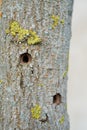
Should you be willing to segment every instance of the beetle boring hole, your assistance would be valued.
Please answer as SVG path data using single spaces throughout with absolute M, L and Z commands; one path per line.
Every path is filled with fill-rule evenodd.
M 33 74 L 34 72 L 32 69 L 31 73 Z
M 57 104 L 55 105 L 60 105 L 61 101 L 61 95 L 62 94 L 58 93 L 57 94 L 53 96 L 53 103 Z
M 31 62 L 32 58 L 30 54 L 26 53 L 22 54 L 20 56 L 20 62 L 23 63 L 27 63 Z

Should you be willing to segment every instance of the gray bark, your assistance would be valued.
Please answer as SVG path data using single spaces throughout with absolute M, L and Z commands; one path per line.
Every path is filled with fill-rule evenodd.
M 70 42 L 71 34 L 71 20 L 72 14 L 73 0 L 3 0 L 0 9 L 2 12 L 2 16 L 0 19 L 0 35 L 1 33 L 0 40 L 0 130 L 59 130 L 69 130 L 69 121 L 67 111 L 67 79 L 68 79 L 67 75 L 68 59 Z M 13 20 L 18 22 L 22 28 L 30 30 L 30 29 L 34 30 L 41 39 L 41 43 L 34 45 L 28 45 L 26 40 L 19 42 L 10 34 L 6 34 L 6 30 L 9 26 L 9 22 Z M 28 63 L 27 60 L 21 61 L 23 57 L 20 55 L 28 52 L 30 61 Z M 60 16 L 59 21 L 57 25 L 52 18 L 53 14 L 55 16 Z M 58 97 L 59 98 L 55 100 L 56 94 L 62 95 Z M 55 24 L 54 28 L 51 27 Z M 38 113 L 38 109 L 40 109 Z

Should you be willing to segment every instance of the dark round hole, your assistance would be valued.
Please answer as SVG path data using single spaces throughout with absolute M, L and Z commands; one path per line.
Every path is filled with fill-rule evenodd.
M 54 104 L 59 105 L 61 102 L 61 97 L 60 93 L 57 93 L 57 94 L 53 96 L 53 103 L 56 103 Z
M 23 62 L 27 63 L 29 61 L 29 57 L 26 55 L 24 55 L 23 58 Z
M 32 58 L 30 54 L 26 53 L 22 54 L 20 56 L 20 62 L 23 63 L 27 63 L 31 62 Z

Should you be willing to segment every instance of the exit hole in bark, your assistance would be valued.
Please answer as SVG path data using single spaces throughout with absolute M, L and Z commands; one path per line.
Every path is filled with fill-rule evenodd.
M 60 105 L 61 101 L 61 95 L 62 94 L 58 93 L 57 94 L 53 96 L 53 103 L 57 104 L 55 105 Z
M 23 63 L 27 63 L 31 62 L 32 58 L 30 54 L 26 53 L 22 54 L 20 56 L 20 62 Z

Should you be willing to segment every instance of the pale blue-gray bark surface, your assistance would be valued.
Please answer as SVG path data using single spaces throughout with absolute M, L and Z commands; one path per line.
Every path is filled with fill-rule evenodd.
M 69 130 L 69 121 L 67 111 L 67 73 L 69 49 L 70 44 L 71 32 L 71 22 L 72 14 L 73 0 L 3 0 L 0 9 L 2 12 L 2 16 L 0 19 L 0 130 Z M 12 20 L 17 21 L 22 28 L 30 30 L 31 29 L 35 31 L 41 39 L 41 44 L 33 45 L 27 45 L 27 41 L 19 42 L 15 41 L 13 37 L 9 34 L 6 34 L 6 30 L 9 26 L 9 22 Z M 29 63 L 24 63 L 20 64 L 20 55 L 26 52 L 31 55 L 32 59 Z M 53 98 L 58 92 L 61 96 L 62 100 L 60 104 L 53 103 Z M 57 25 L 51 16 L 58 17 Z M 39 107 L 41 113 L 38 112 Z M 55 24 L 54 28 L 51 27 Z M 36 110 L 33 113 L 32 110 Z M 38 119 L 38 113 L 40 117 Z

